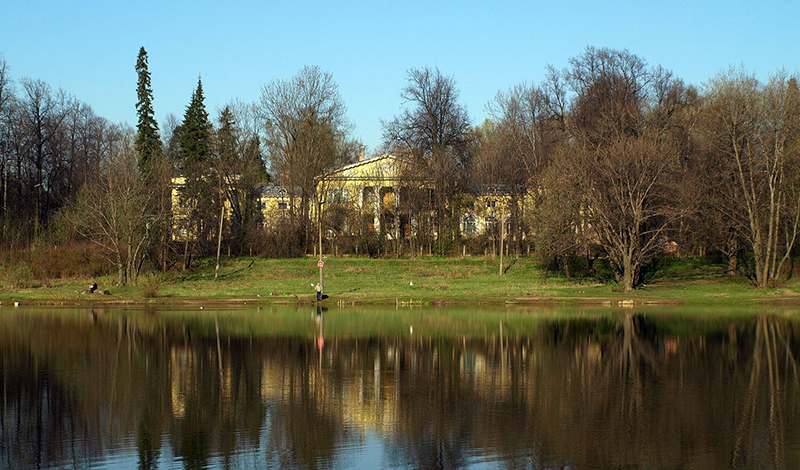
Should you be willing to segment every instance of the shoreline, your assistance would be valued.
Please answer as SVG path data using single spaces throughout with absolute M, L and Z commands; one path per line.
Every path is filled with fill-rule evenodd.
M 234 307 L 257 306 L 261 307 L 274 305 L 283 306 L 312 306 L 319 305 L 326 308 L 363 307 L 375 306 L 418 307 L 468 307 L 472 306 L 515 307 L 533 306 L 554 307 L 639 308 L 648 308 L 690 306 L 706 307 L 719 302 L 715 299 L 704 300 L 663 297 L 631 298 L 627 297 L 559 297 L 553 296 L 533 298 L 513 298 L 486 300 L 463 300 L 423 298 L 411 299 L 398 299 L 379 298 L 368 300 L 356 298 L 330 298 L 316 302 L 311 294 L 308 299 L 219 298 L 203 297 L 188 298 L 124 299 L 67 299 L 31 298 L 16 300 L 0 300 L 0 308 L 9 307 L 61 307 L 84 308 L 107 307 L 162 307 L 166 308 L 185 307 Z M 800 307 L 800 298 L 789 296 L 776 296 L 769 298 L 736 299 L 738 306 L 745 307 L 769 306 Z M 723 304 L 729 305 L 731 299 L 727 299 Z
M 597 277 L 567 278 L 555 275 L 544 276 L 539 264 L 532 258 L 519 258 L 503 276 L 497 276 L 497 264 L 490 258 L 439 258 L 405 259 L 331 258 L 326 260 L 325 287 L 326 298 L 319 305 L 329 308 L 352 306 L 414 307 L 419 306 L 579 306 L 605 308 L 637 308 L 686 306 L 745 307 L 773 306 L 800 307 L 800 276 L 769 288 L 757 289 L 748 278 L 724 276 L 724 266 L 701 259 L 676 259 L 634 291 L 622 292 L 613 281 Z M 238 258 L 225 260 L 219 279 L 214 279 L 214 264 L 204 259 L 189 271 L 147 274 L 139 279 L 139 285 L 117 285 L 114 276 L 43 279 L 24 287 L 5 286 L 5 292 L 0 293 L 0 308 L 19 306 L 62 307 L 121 307 L 162 308 L 216 306 L 316 305 L 314 287 L 319 278 L 318 266 L 305 258 L 289 259 L 262 259 Z M 99 287 L 98 293 L 82 294 L 86 287 L 96 281 Z

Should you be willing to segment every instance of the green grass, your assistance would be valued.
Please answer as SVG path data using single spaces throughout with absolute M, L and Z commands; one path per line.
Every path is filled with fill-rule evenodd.
M 728 278 L 722 275 L 722 267 L 704 260 L 682 259 L 667 263 L 649 277 L 645 285 L 631 293 L 621 292 L 614 283 L 603 283 L 593 279 L 567 279 L 550 274 L 545 283 L 537 262 L 527 258 L 511 259 L 504 276 L 498 274 L 498 259 L 489 257 L 433 258 L 411 259 L 326 258 L 324 271 L 326 303 L 434 304 L 439 303 L 531 303 L 535 302 L 586 303 L 615 306 L 632 301 L 639 304 L 680 302 L 715 305 L 722 304 L 735 305 L 740 302 L 800 302 L 800 290 L 796 281 L 787 281 L 781 288 L 755 289 L 745 278 Z M 101 291 L 108 290 L 111 295 L 81 293 L 93 279 L 73 279 L 39 280 L 23 287 L 13 285 L 5 279 L 0 302 L 84 303 L 101 302 L 164 303 L 194 301 L 241 303 L 312 302 L 315 296 L 313 285 L 319 280 L 319 271 L 315 258 L 283 259 L 234 258 L 223 260 L 219 278 L 214 280 L 214 261 L 206 258 L 188 272 L 158 273 L 157 296 L 138 285 L 116 286 L 113 275 L 97 279 Z

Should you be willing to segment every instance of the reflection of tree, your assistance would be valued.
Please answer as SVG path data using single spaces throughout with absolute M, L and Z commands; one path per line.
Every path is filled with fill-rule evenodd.
M 158 461 L 160 454 L 160 436 L 155 436 L 151 435 L 150 429 L 152 425 L 149 421 L 146 414 L 140 421 L 137 438 L 138 460 L 140 470 L 148 470 L 158 468 Z
M 267 418 L 268 439 L 266 443 L 268 462 L 282 468 L 317 468 L 330 466 L 342 435 L 342 427 L 332 414 L 325 396 L 324 378 L 320 375 L 315 355 L 310 342 L 281 340 L 273 343 L 264 350 L 262 368 L 264 372 L 265 398 L 271 406 Z
M 256 337 L 225 318 L 193 317 L 166 318 L 154 312 L 128 315 L 101 311 L 75 319 L 42 317 L 16 322 L 0 316 L 0 352 L 5 403 L 0 421 L 0 468 L 90 465 L 117 449 L 136 446 L 140 469 L 176 465 L 165 460 L 176 457 L 188 468 L 216 465 L 232 468 L 247 466 L 318 468 L 347 466 L 369 439 L 382 439 L 386 466 L 425 468 L 467 467 L 481 461 L 490 466 L 608 468 L 649 466 L 654 468 L 799 467 L 800 452 L 783 443 L 800 440 L 795 325 L 791 320 L 769 318 L 692 322 L 679 328 L 657 317 L 625 313 L 595 318 L 579 316 L 550 320 L 532 316 L 524 321 L 537 322 L 536 335 L 525 335 L 506 317 L 485 323 L 496 327 L 482 335 L 424 337 L 416 326 L 412 337 L 347 337 L 330 333 L 337 325 L 337 312 L 326 312 L 324 349 L 318 346 L 319 323 L 303 314 L 308 329 L 299 335 Z M 440 314 L 435 320 L 445 326 L 451 320 Z
M 792 331 L 787 322 L 773 317 L 760 316 L 755 319 L 755 340 L 750 368 L 749 380 L 735 432 L 735 444 L 731 453 L 731 467 L 735 468 L 754 467 L 758 462 L 757 457 L 761 455 L 770 456 L 775 467 L 780 468 L 785 460 L 785 448 L 784 397 L 788 388 L 789 392 L 798 390 L 798 379 L 797 362 L 791 348 Z M 767 436 L 762 436 L 763 428 L 769 432 Z M 760 398 L 766 393 L 766 400 Z
M 402 352 L 414 360 L 402 364 L 408 368 L 398 370 L 400 378 L 396 386 L 397 428 L 404 430 L 396 435 L 397 441 L 391 447 L 392 454 L 402 462 L 409 462 L 416 468 L 457 468 L 465 466 L 468 453 L 468 445 L 472 423 L 472 413 L 466 412 L 461 405 L 474 397 L 474 388 L 462 387 L 461 372 L 458 366 L 461 353 L 454 345 L 443 341 L 436 342 L 422 341 L 413 348 Z
M 617 375 L 621 385 L 621 412 L 629 414 L 631 419 L 635 419 L 645 413 L 645 407 L 643 393 L 643 384 L 644 378 L 642 372 L 645 367 L 655 367 L 656 363 L 651 344 L 643 341 L 636 329 L 642 318 L 627 312 L 618 318 L 618 329 L 622 337 L 617 354 L 619 358 L 618 362 L 612 362 L 611 369 L 617 369 Z

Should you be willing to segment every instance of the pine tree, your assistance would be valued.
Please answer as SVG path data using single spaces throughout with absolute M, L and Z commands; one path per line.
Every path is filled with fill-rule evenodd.
M 161 143 L 157 123 L 154 116 L 152 92 L 147 53 L 144 47 L 141 46 L 136 65 L 136 71 L 138 76 L 137 89 L 137 102 L 136 106 L 138 118 L 137 129 L 136 149 L 139 156 L 138 166 L 141 173 L 145 175 L 149 174 L 151 163 L 161 149 Z
M 216 166 L 222 179 L 224 195 L 230 210 L 230 232 L 229 245 L 236 253 L 246 253 L 248 241 L 255 238 L 261 222 L 258 209 L 258 187 L 266 183 L 268 179 L 261 157 L 259 141 L 257 136 L 246 132 L 237 124 L 236 117 L 230 107 L 225 107 L 219 115 L 214 148 Z
M 197 87 L 186 110 L 181 128 L 180 143 L 182 172 L 185 179 L 185 185 L 182 196 L 184 205 L 190 212 L 189 224 L 201 245 L 210 241 L 214 225 L 213 220 L 216 215 L 219 202 L 217 187 L 217 179 L 210 175 L 212 169 L 211 152 L 211 126 L 208 119 L 208 114 L 205 108 L 202 83 L 199 78 Z M 205 251 L 206 246 L 201 246 L 201 251 Z
M 190 103 L 186 110 L 182 126 L 182 134 L 180 140 L 180 146 L 182 154 L 182 162 L 184 174 L 187 178 L 198 176 L 207 169 L 210 155 L 210 125 L 207 112 L 205 108 L 203 91 L 201 79 L 198 79 L 198 85 L 192 96 Z

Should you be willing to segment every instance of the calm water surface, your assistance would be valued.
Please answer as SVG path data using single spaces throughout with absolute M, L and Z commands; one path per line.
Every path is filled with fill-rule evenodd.
M 800 468 L 800 325 L 796 311 L 703 311 L 449 308 L 445 309 L 333 309 L 321 311 L 306 307 L 175 310 L 108 309 L 31 309 L 0 307 L 0 360 L 2 391 L 0 422 L 0 469 L 55 468 L 585 468 L 711 469 L 716 468 Z

